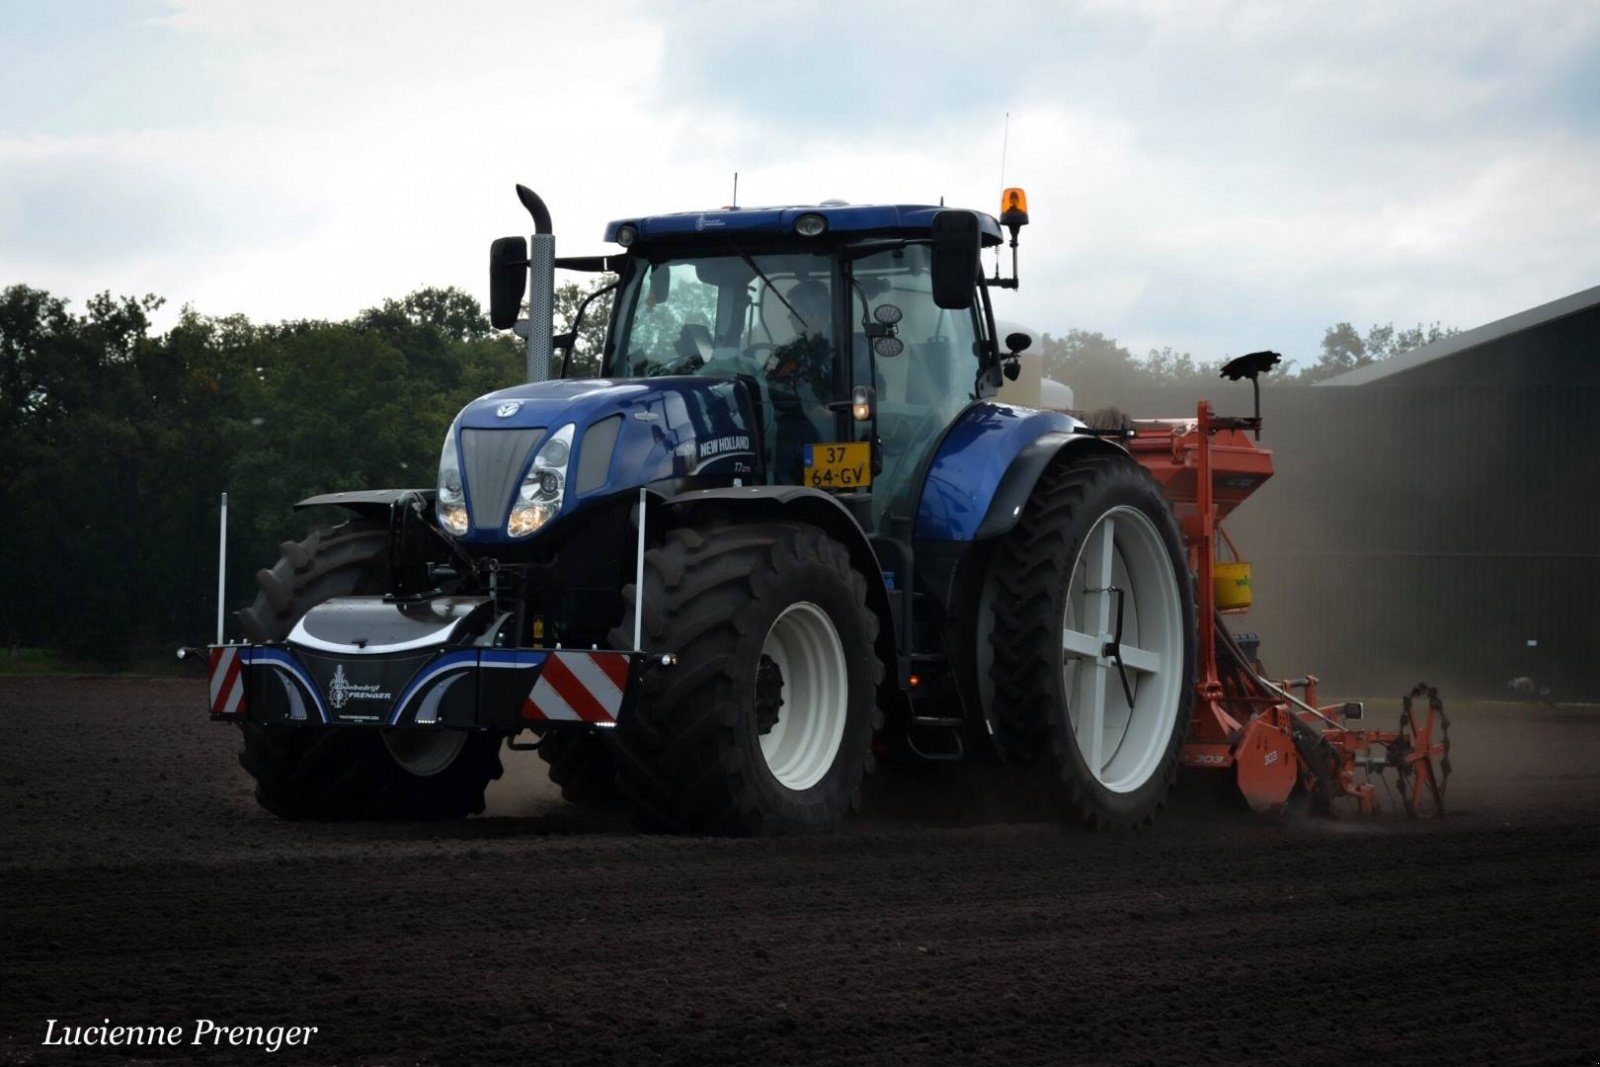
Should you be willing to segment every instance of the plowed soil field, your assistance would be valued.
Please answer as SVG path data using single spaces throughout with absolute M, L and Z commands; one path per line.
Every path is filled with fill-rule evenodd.
M 834 837 L 793 840 L 707 840 L 634 835 L 619 817 L 585 817 L 561 804 L 532 754 L 511 753 L 485 816 L 451 824 L 286 824 L 259 810 L 235 757 L 237 730 L 206 721 L 203 682 L 0 679 L 0 1063 L 691 1064 L 986 1063 L 1595 1064 L 1600 1052 L 1600 710 L 1451 705 L 1455 771 L 1445 820 L 1269 818 L 1180 805 L 1146 833 L 1100 836 L 1062 828 L 994 773 L 884 772 L 871 784 L 868 812 Z M 62 1046 L 48 1036 L 108 1024 L 176 1029 L 179 1045 Z M 307 1042 L 265 1048 L 277 1027 L 316 1027 Z M 252 1044 L 232 1045 L 196 1021 L 232 1028 Z

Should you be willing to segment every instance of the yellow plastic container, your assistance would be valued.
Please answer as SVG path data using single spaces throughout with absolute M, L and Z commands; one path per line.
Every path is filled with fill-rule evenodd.
M 1249 608 L 1253 603 L 1251 563 L 1242 562 L 1217 562 L 1213 564 L 1213 583 L 1215 606 L 1222 610 L 1233 610 Z

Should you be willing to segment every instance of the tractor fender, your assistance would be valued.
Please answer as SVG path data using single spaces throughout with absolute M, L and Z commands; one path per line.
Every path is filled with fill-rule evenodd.
M 1076 433 L 1061 433 L 1052 431 L 1029 443 L 1016 455 L 995 490 L 985 514 L 974 535 L 974 540 L 987 540 L 1009 532 L 1019 520 L 1022 508 L 1026 504 L 1043 472 L 1063 453 L 1070 451 L 1080 454 L 1095 452 L 1126 452 L 1119 444 L 1095 436 Z
M 335 506 L 345 508 L 363 518 L 386 518 L 396 504 L 409 498 L 415 498 L 421 501 L 425 507 L 431 505 L 437 491 L 432 488 L 412 489 L 385 489 L 336 492 L 317 495 L 300 500 L 292 506 L 296 510 L 322 506 Z
M 849 549 L 853 563 L 867 580 L 870 602 L 875 609 L 887 607 L 883 577 L 877 556 L 863 529 L 846 508 L 830 494 L 808 487 L 792 485 L 760 485 L 692 490 L 666 497 L 662 505 L 670 512 L 689 518 L 695 512 L 709 509 L 721 512 L 734 519 L 776 519 L 805 523 L 818 527 Z
M 1017 522 L 1023 507 L 1043 471 L 1065 450 L 1123 451 L 1118 444 L 1081 432 L 1085 424 L 1063 413 L 1030 409 L 993 402 L 980 402 L 967 407 L 946 432 L 929 466 L 920 497 L 915 527 L 917 540 L 969 542 L 991 539 L 1009 531 Z

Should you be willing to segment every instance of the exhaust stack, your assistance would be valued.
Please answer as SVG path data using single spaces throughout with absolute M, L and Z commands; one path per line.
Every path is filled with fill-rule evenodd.
M 490 255 L 491 304 L 490 319 L 496 329 L 511 329 L 527 342 L 527 378 L 530 383 L 549 379 L 553 349 L 554 239 L 550 214 L 542 199 L 530 189 L 519 184 L 516 188 L 519 199 L 533 218 L 535 230 L 530 243 L 520 236 L 500 238 L 492 243 Z M 528 318 L 518 318 L 525 290 L 528 296 Z
M 516 190 L 519 199 L 532 217 L 536 229 L 531 238 L 528 261 L 529 287 L 527 330 L 527 377 L 529 382 L 546 381 L 550 376 L 552 353 L 555 240 L 550 213 L 541 198 L 529 188 L 518 183 Z

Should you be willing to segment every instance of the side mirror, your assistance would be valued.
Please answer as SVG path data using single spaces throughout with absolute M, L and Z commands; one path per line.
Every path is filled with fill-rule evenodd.
M 1017 381 L 1021 372 L 1020 355 L 1031 346 L 1033 338 L 1028 334 L 1020 331 L 1008 333 L 1005 339 L 1007 351 L 1003 357 L 1002 370 L 1006 380 Z
M 494 329 L 507 329 L 514 326 L 519 316 L 527 281 L 529 254 L 526 238 L 519 236 L 499 238 L 491 244 L 490 265 L 490 285 L 491 295 L 490 318 Z
M 945 210 L 935 215 L 931 224 L 932 246 L 931 281 L 933 299 L 939 308 L 949 310 L 963 310 L 971 307 L 979 271 L 980 236 L 977 217 L 969 211 Z

